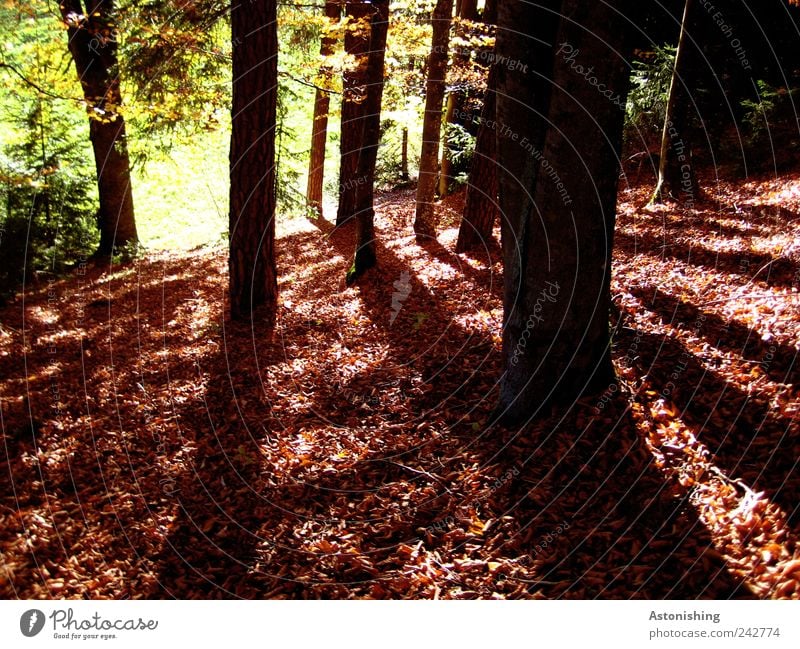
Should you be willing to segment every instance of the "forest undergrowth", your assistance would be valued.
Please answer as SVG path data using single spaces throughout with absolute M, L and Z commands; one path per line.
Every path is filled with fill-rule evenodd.
M 270 337 L 258 323 L 233 323 L 226 317 L 227 259 L 224 247 L 149 254 L 127 265 L 82 268 L 63 280 L 41 280 L 0 310 L 0 395 L 3 439 L 0 478 L 0 597 L 71 598 L 800 598 L 799 489 L 800 179 L 786 177 L 735 184 L 706 182 L 707 194 L 692 210 L 674 205 L 645 207 L 649 187 L 622 187 L 614 266 L 614 356 L 620 383 L 515 430 L 492 425 L 489 418 L 496 399 L 502 314 L 502 268 L 498 242 L 466 256 L 453 253 L 463 195 L 452 196 L 439 205 L 440 237 L 420 247 L 413 237 L 414 191 L 383 193 L 376 204 L 379 266 L 352 288 L 343 283 L 353 250 L 353 233 L 323 220 L 279 223 L 280 301 L 276 329 Z

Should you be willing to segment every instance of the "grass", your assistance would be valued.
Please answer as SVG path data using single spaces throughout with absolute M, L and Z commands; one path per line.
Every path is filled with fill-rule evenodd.
M 229 135 L 225 129 L 200 135 L 190 143 L 176 146 L 169 153 L 150 160 L 142 167 L 136 169 L 132 180 L 138 232 L 143 246 L 149 250 L 189 250 L 200 246 L 217 244 L 222 241 L 227 228 L 228 190 L 228 157 Z

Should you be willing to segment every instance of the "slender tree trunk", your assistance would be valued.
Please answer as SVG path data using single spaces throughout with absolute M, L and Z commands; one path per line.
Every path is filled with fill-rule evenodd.
M 328 119 L 328 115 L 330 104 L 330 94 L 323 89 L 317 88 L 315 96 L 313 123 L 306 197 L 307 203 L 318 215 L 322 216 L 323 189 Z M 322 36 L 320 50 L 320 55 L 323 60 L 319 75 L 327 80 L 331 73 L 331 68 L 324 60 L 335 52 L 336 38 L 326 35 Z M 324 13 L 330 23 L 335 23 L 340 17 L 340 2 L 335 0 L 328 0 L 325 4 Z
M 629 83 L 627 23 L 630 7 L 628 0 L 594 3 L 566 0 L 553 3 L 560 20 L 557 33 L 550 33 L 545 43 L 555 43 L 548 63 L 540 62 L 535 70 L 545 73 L 551 89 L 541 114 L 523 109 L 518 94 L 529 85 L 526 73 L 513 65 L 498 69 L 498 122 L 530 131 L 499 139 L 500 193 L 501 212 L 507 225 L 503 231 L 505 276 L 503 351 L 504 370 L 496 414 L 505 422 L 518 422 L 536 415 L 546 403 L 571 403 L 581 395 L 609 387 L 614 378 L 609 334 L 610 278 L 619 162 L 625 103 Z M 499 9 L 498 46 L 500 56 L 521 49 L 520 56 L 527 56 L 518 33 L 520 24 L 529 24 L 540 33 L 545 23 L 537 17 L 533 22 L 519 22 L 514 10 L 502 3 Z M 579 73 L 590 68 L 597 85 Z M 536 123 L 526 127 L 524 120 L 532 120 Z
M 401 160 L 401 181 L 406 184 L 409 180 L 408 150 L 408 139 L 409 135 L 407 127 L 404 127 L 402 131 Z
M 426 92 L 426 100 L 419 168 L 419 179 L 416 198 L 416 213 L 414 228 L 417 240 L 422 241 L 436 237 L 435 220 L 435 206 L 434 201 L 437 178 L 443 102 L 445 90 L 448 56 L 449 35 L 451 23 L 453 0 L 438 0 L 432 14 L 433 33 L 428 61 L 428 74 Z
M 453 179 L 453 167 L 450 151 L 446 141 L 442 149 L 442 153 L 437 191 L 441 199 L 449 196 L 451 183 Z M 445 125 L 456 123 L 456 117 L 464 106 L 467 94 L 462 88 L 453 88 L 447 97 L 445 116 Z M 456 15 L 459 19 L 477 21 L 477 0 L 460 0 L 456 5 Z M 465 65 L 469 59 L 466 49 L 461 49 L 454 54 L 452 66 Z M 463 36 L 467 26 L 457 23 L 456 28 L 456 36 Z
M 440 172 L 438 180 L 437 192 L 440 198 L 444 198 L 449 195 L 450 185 L 452 178 L 452 165 L 449 148 L 445 139 L 442 149 Z M 447 97 L 446 107 L 444 121 L 445 127 L 450 124 L 454 123 L 454 116 L 457 108 L 463 98 L 459 90 L 451 90 Z
M 661 145 L 658 180 L 651 201 L 653 203 L 662 203 L 669 197 L 684 203 L 691 205 L 699 198 L 700 190 L 693 168 L 691 143 L 688 125 L 690 100 L 689 91 L 691 84 L 690 77 L 699 57 L 692 55 L 696 47 L 691 41 L 689 32 L 695 23 L 695 0 L 686 0 L 667 105 Z
M 341 113 L 340 164 L 338 196 L 337 225 L 341 225 L 355 214 L 356 193 L 359 185 L 365 181 L 357 175 L 359 154 L 363 147 L 364 121 L 365 114 L 364 105 L 367 92 L 368 59 L 370 48 L 370 39 L 369 18 L 373 8 L 371 2 L 350 0 L 346 2 L 346 14 L 350 22 L 344 38 L 345 51 L 355 58 L 355 67 L 343 73 L 343 93 Z
M 456 9 L 458 16 L 465 19 L 474 21 L 477 20 L 478 15 L 477 6 L 477 0 L 458 0 Z
M 277 273 L 275 261 L 275 147 L 278 79 L 277 72 L 278 48 L 275 0 L 233 0 L 231 10 L 233 58 L 232 132 L 230 153 L 229 284 L 231 317 L 235 319 L 249 318 L 256 307 L 264 307 L 266 324 L 273 325 L 277 307 Z
M 491 25 L 497 25 L 497 0 L 486 0 L 483 11 L 482 15 L 482 19 L 484 23 Z
M 371 18 L 371 36 L 369 48 L 367 90 L 364 106 L 365 111 L 363 141 L 363 147 L 360 152 L 357 168 L 358 177 L 365 181 L 357 184 L 356 205 L 356 248 L 353 263 L 347 274 L 346 280 L 348 285 L 353 283 L 367 270 L 376 264 L 376 250 L 374 234 L 374 186 L 375 170 L 380 137 L 380 121 L 384 80 L 384 63 L 389 21 L 389 0 L 373 0 L 371 3 L 373 12 Z
M 59 6 L 62 18 L 67 27 L 69 48 L 82 88 L 90 120 L 90 136 L 95 160 L 99 194 L 98 226 L 100 231 L 100 241 L 96 256 L 110 256 L 118 248 L 138 242 L 132 195 L 129 155 L 127 150 L 125 120 L 118 109 L 122 104 L 117 56 L 117 37 L 114 0 L 88 0 L 85 12 L 80 0 L 61 0 Z
M 499 214 L 497 199 L 498 182 L 497 177 L 495 111 L 496 79 L 495 65 L 490 69 L 473 160 L 466 192 L 464 212 L 456 245 L 456 252 L 460 253 L 479 246 L 485 246 L 493 235 L 493 229 Z

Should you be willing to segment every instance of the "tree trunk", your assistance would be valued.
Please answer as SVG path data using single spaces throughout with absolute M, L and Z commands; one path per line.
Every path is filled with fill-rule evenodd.
M 466 192 L 464 212 L 456 245 L 456 252 L 461 253 L 479 246 L 485 246 L 492 237 L 494 225 L 499 215 L 497 199 L 498 183 L 497 179 L 495 111 L 496 79 L 496 69 L 494 64 L 490 69 L 473 160 Z
M 361 1 L 347 1 L 346 6 L 346 14 L 350 21 L 344 39 L 345 49 L 347 53 L 354 57 L 354 68 L 343 73 L 343 94 L 341 112 L 340 163 L 337 218 L 335 223 L 340 226 L 355 214 L 356 195 L 358 187 L 365 180 L 357 175 L 359 155 L 363 147 L 364 121 L 364 105 L 367 92 L 368 59 L 370 51 L 370 41 L 369 18 L 373 8 L 371 2 Z
M 611 260 L 624 110 L 629 82 L 627 24 L 628 0 L 593 3 L 568 0 L 552 3 L 560 19 L 557 33 L 542 34 L 544 19 L 520 21 L 515 2 L 499 7 L 498 55 L 519 55 L 518 60 L 530 60 L 518 32 L 520 25 L 534 25 L 545 43 L 555 43 L 547 63 L 542 61 L 530 69 L 545 73 L 544 82 L 551 82 L 549 93 L 537 82 L 535 94 L 550 94 L 541 113 L 525 109 L 524 92 L 530 76 L 516 65 L 499 67 L 497 97 L 498 123 L 510 125 L 513 133 L 499 138 L 500 200 L 503 223 L 505 278 L 503 346 L 504 371 L 496 413 L 503 422 L 516 423 L 536 415 L 548 403 L 571 403 L 584 394 L 608 387 L 615 378 L 611 361 L 609 324 Z
M 496 131 L 498 191 L 501 220 L 501 241 L 503 250 L 504 284 L 503 358 L 504 370 L 498 413 L 510 419 L 504 408 L 511 403 L 520 381 L 514 373 L 533 374 L 533 369 L 524 357 L 513 357 L 528 315 L 525 292 L 534 292 L 526 287 L 527 246 L 523 245 L 532 210 L 531 191 L 539 168 L 531 162 L 532 156 L 522 145 L 523 141 L 533 150 L 542 151 L 547 124 L 545 120 L 550 98 L 554 51 L 562 0 L 547 0 L 538 7 L 524 2 L 499 3 L 495 53 L 498 61 L 518 61 L 520 66 L 496 65 Z M 519 33 L 519 25 L 527 25 L 530 31 L 526 37 Z
M 419 179 L 416 198 L 416 215 L 414 223 L 414 231 L 419 242 L 435 237 L 435 206 L 434 202 L 437 177 L 443 102 L 445 89 L 448 57 L 449 34 L 451 23 L 453 0 L 438 0 L 432 14 L 433 33 L 427 67 L 428 71 L 425 112 L 423 125 L 422 142 L 419 166 Z
M 376 264 L 376 249 L 374 235 L 374 186 L 375 170 L 380 137 L 380 121 L 384 80 L 384 63 L 389 21 L 389 0 L 372 0 L 372 10 L 368 64 L 367 93 L 364 105 L 365 114 L 363 137 L 363 147 L 360 152 L 357 168 L 358 178 L 365 181 L 357 184 L 356 205 L 356 249 L 353 263 L 347 274 L 346 281 L 348 285 L 352 284 L 367 270 Z
M 439 180 L 437 189 L 440 198 L 444 198 L 449 195 L 450 185 L 452 178 L 452 164 L 449 149 L 445 140 L 442 152 Z M 444 121 L 445 126 L 454 122 L 454 116 L 458 105 L 462 103 L 463 97 L 461 91 L 456 90 L 452 90 L 448 94 Z
M 657 185 L 652 196 L 651 203 L 662 203 L 670 197 L 691 207 L 699 197 L 700 190 L 692 164 L 692 152 L 688 125 L 690 104 L 689 88 L 691 87 L 690 75 L 697 64 L 698 57 L 692 55 L 696 49 L 688 33 L 696 22 L 694 0 L 686 0 L 669 93 L 662 136 Z
M 477 6 L 477 0 L 458 0 L 457 5 L 457 15 L 461 18 L 473 21 L 477 20 L 478 15 Z
M 323 213 L 322 203 L 323 199 L 324 169 L 326 154 L 328 115 L 330 104 L 330 94 L 323 89 L 317 88 L 315 96 L 314 113 L 312 128 L 312 138 L 309 159 L 309 167 L 306 196 L 307 204 L 321 217 Z M 320 76 L 328 79 L 331 73 L 331 68 L 324 60 L 333 54 L 335 49 L 336 39 L 330 36 L 323 35 L 320 48 L 320 55 L 323 61 L 320 71 Z M 328 0 L 325 4 L 324 12 L 330 24 L 338 21 L 340 14 L 340 2 L 333 0 Z
M 402 131 L 401 160 L 401 181 L 406 184 L 409 180 L 408 150 L 408 139 L 409 135 L 407 127 L 404 127 Z
M 59 5 L 62 18 L 67 27 L 69 48 L 81 84 L 90 122 L 90 135 L 96 167 L 99 198 L 98 226 L 100 231 L 100 242 L 96 255 L 102 257 L 108 256 L 121 247 L 138 243 L 138 238 L 134 214 L 129 157 L 127 149 L 125 121 L 119 109 L 122 103 L 117 61 L 117 37 L 114 0 L 89 0 L 84 11 L 80 0 L 62 0 Z
M 229 284 L 231 316 L 235 319 L 249 318 L 256 307 L 263 306 L 268 326 L 274 323 L 277 306 L 277 273 L 275 261 L 275 138 L 278 78 L 277 73 L 278 48 L 275 0 L 233 0 L 231 10 L 233 62 L 232 132 L 230 153 Z
M 482 19 L 484 23 L 491 25 L 497 25 L 497 0 L 486 0 L 483 11 L 482 15 Z

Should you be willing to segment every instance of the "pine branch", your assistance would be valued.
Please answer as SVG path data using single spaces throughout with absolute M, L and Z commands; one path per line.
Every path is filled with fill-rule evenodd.
M 31 80 L 17 68 L 13 65 L 2 61 L 0 61 L 0 68 L 4 68 L 9 70 L 17 76 L 26 84 L 42 94 L 51 98 L 69 101 L 74 101 L 82 104 L 85 101 L 82 99 L 55 94 L 43 88 L 35 82 Z

